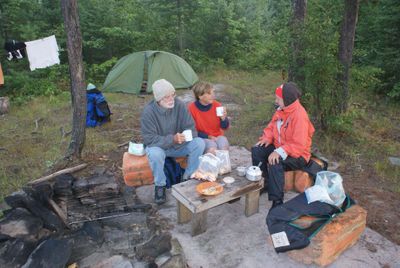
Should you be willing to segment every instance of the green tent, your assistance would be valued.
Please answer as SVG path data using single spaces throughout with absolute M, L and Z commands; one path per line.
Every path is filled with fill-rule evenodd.
M 118 61 L 109 73 L 103 85 L 103 92 L 121 92 L 138 94 L 141 92 L 152 92 L 151 86 L 156 80 L 164 78 L 173 84 L 175 88 L 188 88 L 198 81 L 198 77 L 189 64 L 183 59 L 176 55 L 162 51 L 143 51 L 130 54 L 125 56 Z

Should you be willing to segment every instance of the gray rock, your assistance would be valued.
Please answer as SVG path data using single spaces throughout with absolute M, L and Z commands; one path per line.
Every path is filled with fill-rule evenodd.
M 43 223 L 41 219 L 32 215 L 29 211 L 23 208 L 16 208 L 11 211 L 7 214 L 6 214 L 5 218 L 0 221 L 0 235 L 5 235 L 10 237 L 14 237 L 14 238 L 27 236 L 36 237 L 39 232 L 43 227 Z
M 28 240 L 20 239 L 13 239 L 1 244 L 0 249 L 0 267 L 6 267 L 10 268 L 17 267 L 21 267 L 27 260 L 32 251 L 34 250 L 37 245 L 37 242 Z
M 391 164 L 396 166 L 400 166 L 400 158 L 394 157 L 389 157 L 389 160 Z
M 175 255 L 168 259 L 169 260 L 160 266 L 160 268 L 187 268 L 185 259 L 182 255 L 178 254 L 179 255 Z
M 168 261 L 172 256 L 169 252 L 167 252 L 163 254 L 158 256 L 157 257 L 154 261 L 154 263 L 158 266 L 156 267 L 160 267 Z
M 93 268 L 133 268 L 133 267 L 130 261 L 124 257 L 120 255 L 115 255 L 111 257 L 103 260 L 91 266 Z
M 71 256 L 69 262 L 76 262 L 82 259 L 96 251 L 103 244 L 104 238 L 104 234 L 102 229 L 100 225 L 96 222 L 92 222 L 88 223 L 85 223 L 82 228 L 70 235 L 66 237 L 72 249 Z
M 171 250 L 171 234 L 169 233 L 161 233 L 160 235 L 156 235 L 149 241 L 144 244 L 137 247 L 136 250 L 137 258 L 140 260 L 153 260 L 158 256 L 166 252 Z
M 171 255 L 176 255 L 180 254 L 184 256 L 184 252 L 182 247 L 178 240 L 175 238 L 174 237 L 171 241 L 171 252 L 170 250 Z
M 67 240 L 63 240 L 53 239 L 49 239 L 42 242 L 30 255 L 26 263 L 21 268 L 33 268 L 37 267 L 46 268 L 64 268 L 66 265 L 69 259 L 71 251 L 71 248 Z
M 109 229 L 105 231 L 105 242 L 109 248 L 115 250 L 113 251 L 118 252 L 128 250 L 131 248 L 131 244 L 128 237 L 129 237 L 126 231 L 117 229 Z M 133 246 L 132 249 L 133 251 Z

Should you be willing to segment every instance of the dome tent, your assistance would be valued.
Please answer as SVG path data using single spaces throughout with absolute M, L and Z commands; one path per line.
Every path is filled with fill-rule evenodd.
M 188 88 L 198 81 L 198 77 L 189 64 L 185 60 L 174 54 L 162 51 L 143 51 L 130 54 L 123 57 L 115 64 L 109 73 L 103 85 L 103 92 L 121 92 L 137 94 L 144 91 L 149 93 L 153 92 L 151 86 L 156 80 L 163 78 L 171 82 L 175 88 Z

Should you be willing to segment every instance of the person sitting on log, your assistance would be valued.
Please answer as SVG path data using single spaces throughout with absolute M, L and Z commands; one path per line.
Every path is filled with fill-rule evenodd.
M 268 124 L 259 140 L 251 150 L 252 158 L 252 165 L 259 165 L 261 162 L 261 168 L 265 183 L 264 189 L 268 191 L 269 200 L 272 201 L 272 208 L 283 203 L 284 189 L 284 171 L 289 170 L 296 170 L 304 168 L 310 160 L 312 139 L 315 130 L 304 107 L 300 103 L 301 92 L 295 83 L 289 82 L 283 84 L 276 89 L 275 94 L 275 101 L 276 111 Z
M 154 100 L 150 101 L 145 107 L 141 115 L 141 132 L 145 149 L 154 178 L 155 188 L 155 202 L 160 205 L 166 201 L 166 177 L 164 173 L 164 163 L 166 157 L 177 157 L 188 156 L 188 163 L 182 178 L 183 181 L 187 180 L 198 167 L 199 163 L 199 158 L 203 153 L 205 145 L 203 140 L 197 136 L 194 122 L 185 104 L 180 99 L 176 98 L 175 89 L 171 83 L 163 78 L 153 83 L 152 88 L 154 96 Z M 187 140 L 182 132 L 186 131 L 191 131 L 193 139 Z

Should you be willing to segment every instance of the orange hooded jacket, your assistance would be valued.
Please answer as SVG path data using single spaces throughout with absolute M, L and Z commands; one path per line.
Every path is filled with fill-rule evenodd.
M 312 137 L 315 130 L 310 120 L 306 111 L 298 99 L 283 109 L 276 111 L 271 120 L 263 132 L 263 135 L 258 139 L 260 140 L 274 145 L 278 150 L 283 149 L 286 154 L 294 158 L 297 158 L 301 156 L 308 162 L 311 156 L 311 152 Z

